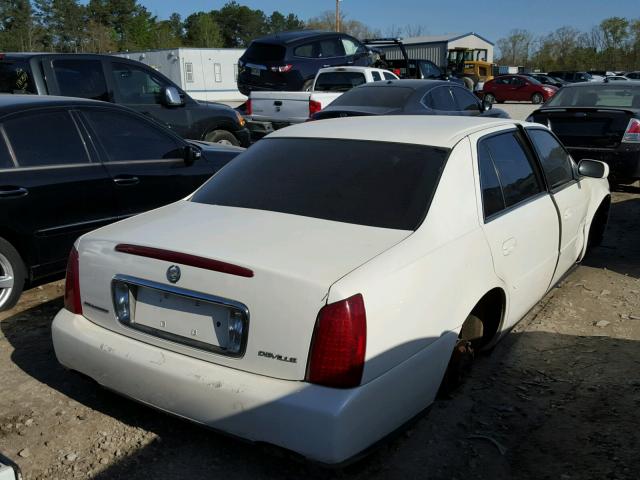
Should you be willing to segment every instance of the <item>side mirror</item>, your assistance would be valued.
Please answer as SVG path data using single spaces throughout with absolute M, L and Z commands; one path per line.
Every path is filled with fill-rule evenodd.
M 589 159 L 584 159 L 579 162 L 578 167 L 578 171 L 581 176 L 596 178 L 607 178 L 609 174 L 609 166 L 605 163 L 601 161 Z
M 191 166 L 197 160 L 201 158 L 202 154 L 200 150 L 196 147 L 192 145 L 188 145 L 184 147 L 184 162 L 186 166 Z
M 493 104 L 490 101 L 486 100 L 482 100 L 482 101 L 480 104 L 480 110 L 481 112 L 485 112 L 490 110 L 493 108 Z
M 180 94 L 177 88 L 173 86 L 168 86 L 163 88 L 162 96 L 163 102 L 167 106 L 180 106 L 184 104 L 184 102 L 180 95 Z

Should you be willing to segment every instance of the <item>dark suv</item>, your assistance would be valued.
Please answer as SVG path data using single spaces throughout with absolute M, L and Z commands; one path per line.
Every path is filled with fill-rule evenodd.
M 241 93 L 248 96 L 252 90 L 287 90 L 291 91 L 310 90 L 319 68 L 346 65 L 370 66 L 372 61 L 367 47 L 355 38 L 343 33 L 315 31 L 302 31 L 286 32 L 260 38 L 252 42 L 239 61 L 238 88 Z
M 29 95 L 0 95 L 0 311 L 9 308 L 18 300 L 23 287 L 63 276 L 69 251 L 77 237 L 89 231 L 115 221 L 176 201 L 187 196 L 244 149 L 195 141 L 187 141 L 146 116 L 121 106 L 84 99 Z
M 588 82 L 592 80 L 592 75 L 586 72 L 562 71 L 555 71 L 551 72 L 548 72 L 547 75 L 553 77 L 558 78 L 567 82 L 572 83 Z
M 107 55 L 69 54 L 6 53 L 0 55 L 0 93 L 24 93 L 44 95 L 57 95 L 106 101 L 123 105 L 153 118 L 185 138 L 235 145 L 248 146 L 250 142 L 250 135 L 242 116 L 231 108 L 224 105 L 194 100 L 170 80 L 155 70 L 139 62 Z

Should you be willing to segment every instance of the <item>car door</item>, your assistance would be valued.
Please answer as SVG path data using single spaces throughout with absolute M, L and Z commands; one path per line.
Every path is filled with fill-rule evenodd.
M 587 194 L 580 182 L 576 173 L 576 168 L 569 154 L 561 144 L 549 131 L 539 128 L 529 128 L 527 133 L 535 149 L 544 173 L 547 185 L 552 195 L 561 224 L 561 235 L 558 264 L 551 284 L 555 284 L 576 262 L 581 254 L 586 240 L 585 235 L 585 230 L 588 202 Z
M 189 138 L 191 122 L 189 111 L 190 98 L 183 96 L 185 104 L 177 106 L 165 106 L 163 95 L 166 87 L 173 86 L 160 76 L 156 74 L 148 67 L 142 64 L 136 65 L 130 62 L 119 61 L 115 59 L 108 62 L 108 73 L 111 77 L 114 88 L 115 103 L 124 105 L 138 112 L 151 117 L 163 125 L 173 130 L 179 135 L 185 138 Z
M 550 194 L 544 189 L 542 180 L 521 133 L 514 129 L 480 137 L 475 136 L 471 139 L 476 141 L 476 157 L 480 190 L 482 225 L 493 259 L 496 274 L 503 280 L 507 288 L 508 310 L 505 320 L 506 329 L 523 317 L 531 307 L 544 296 L 551 282 L 558 258 L 559 224 L 555 208 Z
M 121 110 L 95 107 L 81 109 L 81 115 L 95 142 L 114 185 L 114 192 L 121 215 L 134 215 L 176 201 L 190 194 L 212 175 L 214 169 L 210 161 L 202 158 L 191 164 L 185 161 L 185 149 L 187 145 L 183 140 L 158 126 L 154 122 L 136 114 Z
M 30 255 L 26 260 L 31 269 L 31 277 L 36 278 L 64 271 L 68 254 L 76 238 L 85 233 L 117 219 L 117 209 L 114 204 L 113 187 L 107 172 L 91 150 L 72 113 L 64 108 L 43 108 L 3 117 L 0 129 L 15 162 L 15 167 L 0 174 L 0 224 L 12 230 L 28 244 L 22 246 Z
M 517 77 L 511 77 L 509 90 L 510 94 L 507 100 L 518 101 L 524 101 L 530 99 L 528 95 L 527 83 L 524 79 Z

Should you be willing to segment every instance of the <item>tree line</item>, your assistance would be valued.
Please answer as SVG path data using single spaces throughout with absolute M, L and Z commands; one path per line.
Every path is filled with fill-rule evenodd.
M 234 0 L 228 2 L 219 10 L 199 11 L 183 18 L 177 13 L 171 14 L 168 19 L 159 19 L 136 0 L 91 0 L 82 3 L 78 0 L 0 0 L 0 51 L 98 52 L 128 51 L 148 49 L 186 47 L 246 47 L 252 39 L 271 33 L 307 28 L 335 30 L 335 14 L 328 12 L 304 21 L 291 13 L 286 14 L 276 11 L 270 14 L 240 4 Z M 362 38 L 378 34 L 360 21 L 347 19 L 342 13 L 341 25 L 343 31 Z
M 558 70 L 595 70 L 628 71 L 640 69 L 640 19 L 629 19 L 621 17 L 611 17 L 605 19 L 588 31 L 582 31 L 570 26 L 564 26 L 546 35 L 536 37 L 532 32 L 522 29 L 513 30 L 505 37 L 498 40 L 496 44 L 498 48 L 497 63 L 506 65 L 517 66 L 545 71 Z

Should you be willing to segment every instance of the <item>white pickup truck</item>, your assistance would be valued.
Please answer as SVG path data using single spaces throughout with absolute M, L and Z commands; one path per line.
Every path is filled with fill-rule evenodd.
M 311 115 L 323 109 L 345 92 L 358 85 L 378 81 L 398 79 L 396 75 L 387 70 L 365 67 L 345 66 L 319 69 L 311 91 L 252 91 L 246 106 L 246 115 L 252 122 L 269 122 L 277 129 L 292 124 L 305 122 Z

